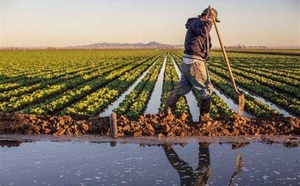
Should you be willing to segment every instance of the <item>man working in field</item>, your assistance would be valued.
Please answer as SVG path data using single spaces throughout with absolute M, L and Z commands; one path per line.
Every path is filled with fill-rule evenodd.
M 188 93 L 193 87 L 200 92 L 201 99 L 200 110 L 200 120 L 209 117 L 211 97 L 213 87 L 210 81 L 209 74 L 206 62 L 209 58 L 209 52 L 211 48 L 211 39 L 209 33 L 213 25 L 213 18 L 216 22 L 220 22 L 217 16 L 217 11 L 213 9 L 209 10 L 208 8 L 203 11 L 201 15 L 197 17 L 188 19 L 186 25 L 187 30 L 185 38 L 185 47 L 182 68 L 181 66 L 182 74 L 179 84 L 173 91 L 171 91 L 168 98 L 164 109 L 164 113 L 170 114 L 170 112 L 175 113 L 176 102 L 178 101 L 180 97 Z

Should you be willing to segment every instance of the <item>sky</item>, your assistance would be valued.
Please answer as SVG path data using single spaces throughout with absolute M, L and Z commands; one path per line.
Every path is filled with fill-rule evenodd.
M 218 11 L 218 18 L 222 21 L 217 25 L 224 45 L 238 45 L 238 44 L 255 46 L 259 45 L 272 46 L 300 46 L 300 0 L 146 0 L 27 0 L 0 0 L 0 47 L 26 47 L 45 46 L 58 47 L 80 45 L 84 45 L 101 42 L 126 43 L 136 43 L 140 42 L 145 43 L 152 41 L 168 44 L 183 44 L 186 30 L 185 25 L 187 19 L 199 15 L 206 8 L 210 5 Z M 213 45 L 218 46 L 219 44 L 214 28 L 211 32 Z

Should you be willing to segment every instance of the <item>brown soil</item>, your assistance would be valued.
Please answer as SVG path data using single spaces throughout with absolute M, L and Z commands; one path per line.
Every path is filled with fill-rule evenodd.
M 158 114 L 156 115 L 143 115 L 137 120 L 130 120 L 124 116 L 118 117 L 117 126 L 119 137 L 132 136 L 156 136 L 160 137 L 173 136 L 228 136 L 251 135 L 300 135 L 300 118 L 284 117 L 256 118 L 249 118 L 236 115 L 226 118 L 221 117 L 214 119 L 209 118 L 199 123 L 189 122 L 188 116 L 184 114 L 179 117 L 173 115 L 163 116 Z M 110 135 L 110 126 L 108 117 L 68 116 L 52 116 L 30 115 L 15 113 L 0 113 L 0 134 L 40 134 L 63 135 L 95 134 L 104 135 Z

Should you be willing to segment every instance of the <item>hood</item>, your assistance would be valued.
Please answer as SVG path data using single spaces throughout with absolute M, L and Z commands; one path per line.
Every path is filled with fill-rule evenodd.
M 194 18 L 189 18 L 186 23 L 185 25 L 187 30 L 188 28 L 191 24 L 193 22 L 198 19 L 200 18 L 196 17 L 192 17 Z

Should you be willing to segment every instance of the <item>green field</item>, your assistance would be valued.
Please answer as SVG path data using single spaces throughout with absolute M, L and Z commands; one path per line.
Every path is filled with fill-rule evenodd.
M 163 64 L 166 60 L 166 69 L 164 73 L 163 92 L 162 97 L 157 99 L 161 104 L 162 108 L 168 94 L 177 83 L 179 79 L 176 74 L 172 59 L 180 66 L 183 53 L 178 50 L 167 51 L 163 50 L 77 50 L 65 51 L 61 50 L 53 51 L 42 50 L 40 51 L 0 51 L 0 112 L 17 112 L 47 115 L 67 115 L 78 114 L 94 116 L 98 115 L 119 98 L 138 78 L 144 72 L 149 69 L 148 73 L 115 110 L 118 114 L 122 114 L 132 117 L 137 117 L 144 112 Z M 263 98 L 296 116 L 300 117 L 300 56 L 296 51 L 292 56 L 290 51 L 277 51 L 271 52 L 232 52 L 228 54 L 237 83 L 240 88 L 247 90 L 245 110 L 256 117 L 264 117 L 276 115 L 281 115 L 281 113 L 257 99 L 253 95 Z M 223 60 L 221 52 L 212 52 L 208 65 L 211 73 L 211 79 L 214 86 L 233 100 L 237 102 L 238 98 L 229 80 L 227 69 Z M 227 105 L 215 92 L 213 95 L 212 116 L 222 115 L 230 115 L 233 111 L 229 109 Z M 186 101 L 183 97 L 177 105 L 177 113 L 190 112 Z M 196 98 L 200 100 L 197 92 L 193 91 Z

